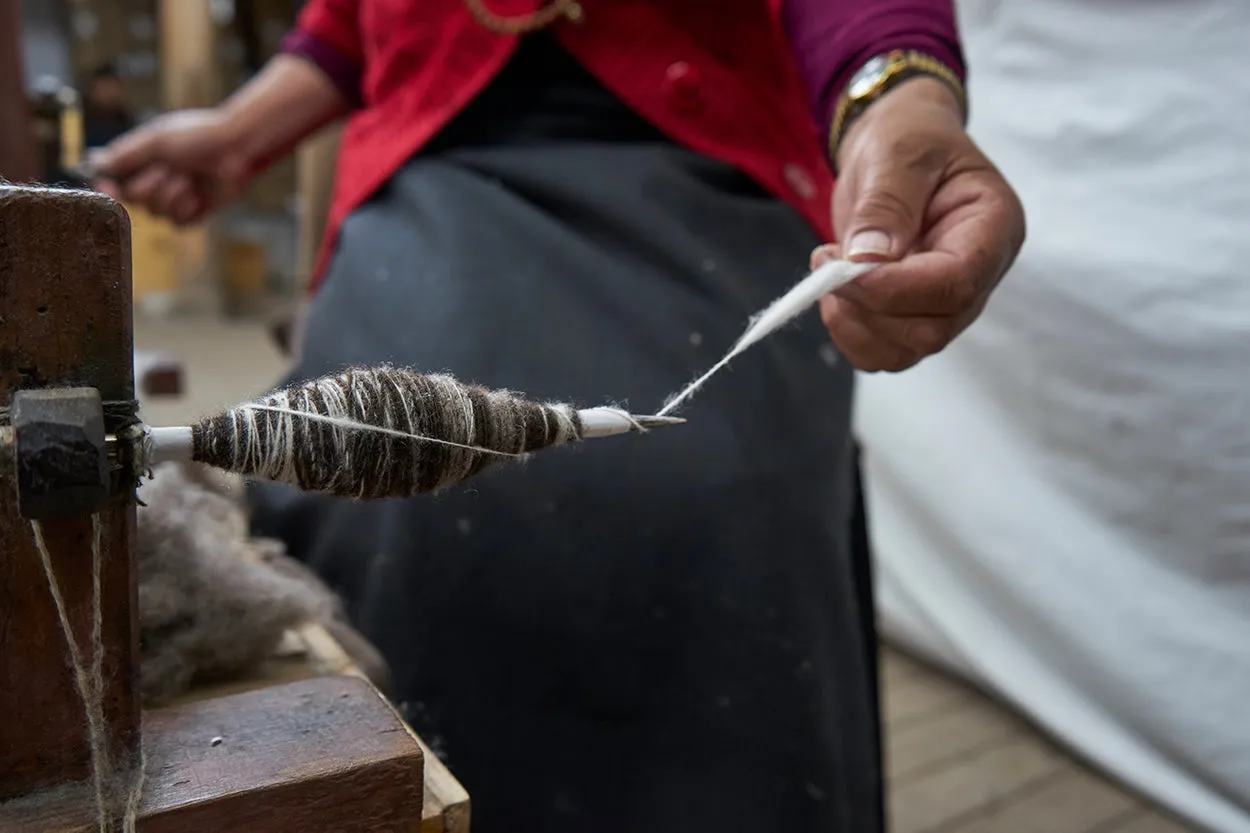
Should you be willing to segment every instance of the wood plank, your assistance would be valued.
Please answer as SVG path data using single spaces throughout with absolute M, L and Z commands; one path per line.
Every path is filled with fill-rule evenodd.
M 890 647 L 886 647 L 886 703 L 893 702 L 893 720 L 887 720 L 885 736 L 893 833 L 1180 833 L 1197 833 L 1191 828 L 1152 808 L 1149 801 L 1086 767 L 1047 741 L 1040 732 L 1004 705 Z
M 1021 721 L 996 706 L 970 693 L 950 710 L 928 718 L 887 728 L 885 735 L 886 774 L 892 786 L 899 786 L 908 779 L 926 774 L 947 762 L 976 750 L 998 744 L 1009 738 L 1026 736 L 1030 731 Z
M 293 681 L 338 675 L 358 678 L 367 681 L 371 679 L 328 629 L 317 623 L 308 623 L 288 633 L 276 655 L 247 677 L 194 688 L 176 699 L 176 703 L 194 702 Z M 466 790 L 408 724 L 396 712 L 396 718 L 423 753 L 424 802 L 422 808 L 422 833 L 468 833 L 471 815 L 470 799 Z M 259 559 L 259 553 L 250 552 L 248 557 Z
M 327 630 L 316 624 L 308 624 L 291 633 L 291 638 L 281 655 L 272 658 L 248 677 L 195 688 L 176 699 L 175 703 L 194 702 L 298 680 L 314 679 L 323 675 L 338 675 L 368 679 Z M 424 755 L 423 773 L 424 795 L 421 833 L 469 833 L 471 810 L 470 798 L 466 790 L 416 733 L 397 715 L 405 731 L 418 744 Z
M 470 801 L 468 793 L 422 739 L 404 722 L 405 726 L 424 753 L 425 766 L 424 779 L 426 792 L 423 813 L 422 833 L 468 833 L 470 820 Z M 308 647 L 311 660 L 320 673 L 346 674 L 364 678 L 363 672 L 324 628 L 319 625 L 308 625 L 300 629 L 299 635 Z
M 887 727 L 898 727 L 950 713 L 969 695 L 965 688 L 927 671 L 923 673 L 910 674 L 886 686 L 883 691 L 883 718 Z
M 892 791 L 889 799 L 893 833 L 930 833 L 985 805 L 1005 801 L 1012 793 L 1061 772 L 1062 760 L 1058 753 L 1031 737 L 1010 739 L 999 745 L 973 753 L 930 775 L 912 780 Z
M 148 769 L 152 790 L 145 790 L 143 833 L 190 833 L 194 831 L 263 829 L 268 833 L 304 833 L 311 830 L 359 831 L 401 830 L 407 821 L 421 817 L 423 761 L 394 712 L 363 679 L 326 677 L 148 713 L 145 723 L 145 754 L 150 763 L 179 761 L 175 770 Z
M 327 677 L 146 712 L 144 730 L 145 780 L 138 829 L 143 833 L 207 833 L 211 831 L 263 831 L 267 833 L 305 833 L 329 829 L 341 833 L 377 833 L 412 829 L 422 809 L 422 755 L 393 711 L 364 680 L 348 677 Z M 82 823 L 81 792 L 65 792 L 55 802 L 40 794 L 35 802 L 0 804 L 0 829 L 22 833 L 94 833 L 93 822 Z
M 918 674 L 932 673 L 913 658 L 898 650 L 888 645 L 882 644 L 880 648 L 880 660 L 882 668 L 883 681 L 888 685 L 901 680 Z
M 1043 781 L 1037 790 L 1027 792 L 1016 799 L 991 803 L 975 809 L 943 833 L 1089 833 L 1124 816 L 1139 805 L 1139 800 L 1094 774 L 1074 766 L 1065 768 L 1057 777 Z
M 120 205 L 97 193 L 0 186 L 0 407 L 7 407 L 15 389 L 94 386 L 105 401 L 134 399 L 129 220 Z M 28 520 L 19 516 L 13 488 L 0 489 L 0 629 L 0 801 L 58 783 L 88 778 L 90 763 L 83 704 L 67 660 L 68 650 Z M 115 756 L 123 762 L 137 754 L 140 709 L 133 674 L 137 635 L 135 593 L 131 546 L 135 528 L 135 505 L 129 500 L 102 513 L 102 600 L 106 615 L 102 633 L 105 718 Z M 45 535 L 77 642 L 90 663 L 92 518 L 83 514 L 45 523 Z
M 1123 824 L 1106 828 L 1105 833 L 1199 833 L 1197 828 L 1185 825 L 1181 822 L 1156 811 L 1144 810 L 1125 820 Z

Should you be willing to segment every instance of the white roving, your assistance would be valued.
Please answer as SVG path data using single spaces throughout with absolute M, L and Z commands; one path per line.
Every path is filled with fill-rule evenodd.
M 756 343 L 785 325 L 810 308 L 824 295 L 864 274 L 878 264 L 872 263 L 857 263 L 844 260 L 834 260 L 824 264 L 812 272 L 782 296 L 751 318 L 747 329 L 727 354 L 709 370 L 667 401 L 655 416 L 668 415 L 703 386 L 710 378 L 722 369 L 735 357 Z

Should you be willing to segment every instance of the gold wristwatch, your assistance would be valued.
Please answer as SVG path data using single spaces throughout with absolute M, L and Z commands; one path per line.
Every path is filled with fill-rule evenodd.
M 829 134 L 829 158 L 836 165 L 837 149 L 850 124 L 874 101 L 904 81 L 919 76 L 932 77 L 946 84 L 956 96 L 966 121 L 967 103 L 964 87 L 957 75 L 950 67 L 932 57 L 916 51 L 897 50 L 871 58 L 851 77 L 836 106 Z

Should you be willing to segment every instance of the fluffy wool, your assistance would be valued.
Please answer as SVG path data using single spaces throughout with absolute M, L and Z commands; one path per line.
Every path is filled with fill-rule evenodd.
M 137 558 L 140 635 L 141 694 L 149 705 L 167 701 L 195 684 L 243 675 L 274 654 L 287 630 L 312 621 L 327 625 L 374 680 L 385 685 L 384 665 L 372 647 L 346 626 L 343 610 L 335 594 L 302 565 L 287 556 L 281 542 L 250 538 L 239 487 L 200 467 L 169 464 L 158 467 L 138 493 L 144 504 L 138 511 Z

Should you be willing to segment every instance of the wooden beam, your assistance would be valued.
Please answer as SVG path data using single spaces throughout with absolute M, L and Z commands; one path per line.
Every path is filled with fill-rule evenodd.
M 140 833 L 212 833 L 219 831 L 273 833 L 418 831 L 422 809 L 422 753 L 400 726 L 394 712 L 366 681 L 347 677 L 325 677 L 153 710 L 145 715 L 143 747 L 148 767 L 138 826 Z M 97 833 L 89 817 L 93 809 L 89 793 L 72 791 L 0 804 L 0 830 L 36 833 Z
M 18 388 L 96 387 L 104 401 L 127 402 L 134 400 L 129 221 L 122 207 L 95 193 L 0 186 L 0 407 L 7 407 Z M 12 477 L 5 471 L 0 488 L 0 716 L 0 800 L 64 782 L 87 780 L 91 772 L 83 704 L 67 659 L 67 646 L 28 520 L 19 515 Z M 138 751 L 140 711 L 133 670 L 137 654 L 136 593 L 132 551 L 135 523 L 134 497 L 123 495 L 101 515 L 103 563 L 101 581 L 104 621 L 102 634 L 105 717 L 113 750 L 123 762 Z M 91 655 L 91 516 L 79 515 L 44 522 L 45 536 L 75 636 L 88 662 Z

